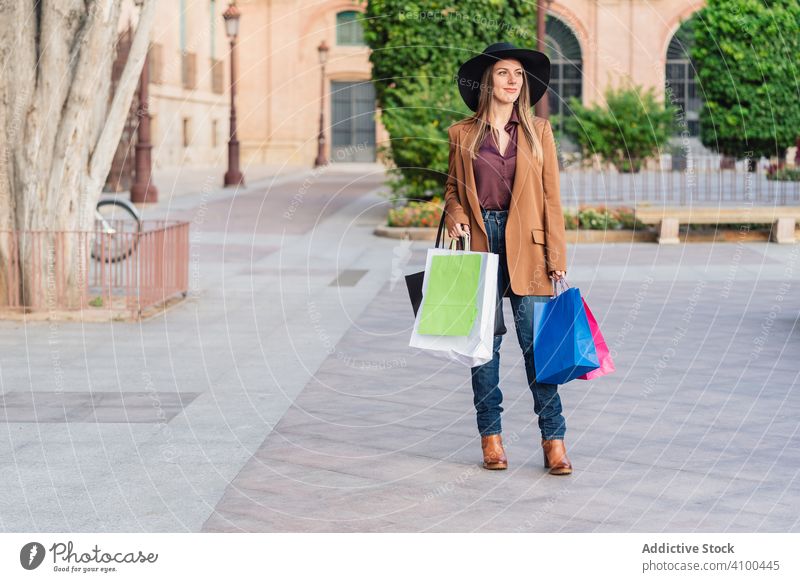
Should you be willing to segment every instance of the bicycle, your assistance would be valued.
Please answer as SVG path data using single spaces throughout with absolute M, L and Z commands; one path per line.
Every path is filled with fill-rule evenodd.
M 124 260 L 132 254 L 136 248 L 142 228 L 142 220 L 139 211 L 127 200 L 115 198 L 104 198 L 97 203 L 95 211 L 95 236 L 91 252 L 91 256 L 94 260 L 108 263 L 116 263 Z

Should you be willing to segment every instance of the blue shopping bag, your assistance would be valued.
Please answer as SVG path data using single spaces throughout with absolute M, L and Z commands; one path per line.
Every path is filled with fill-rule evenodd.
M 600 367 L 591 329 L 585 311 L 579 288 L 568 288 L 547 302 L 534 304 L 534 360 L 537 382 L 559 384 L 563 384 Z

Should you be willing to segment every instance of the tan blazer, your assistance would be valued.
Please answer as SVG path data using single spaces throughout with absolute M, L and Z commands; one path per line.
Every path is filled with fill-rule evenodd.
M 537 164 L 534 160 L 532 150 L 522 130 L 518 128 L 516 168 L 505 234 L 507 262 L 511 288 L 516 295 L 553 295 L 553 286 L 548 272 L 557 270 L 566 271 L 566 236 L 560 196 L 560 185 L 556 146 L 550 122 L 545 118 L 534 117 L 534 129 L 543 144 L 544 164 Z M 455 223 L 470 224 L 471 250 L 489 252 L 488 239 L 480 208 L 472 165 L 466 146 L 471 131 L 477 128 L 475 122 L 459 122 L 448 129 L 450 151 L 448 177 L 445 190 L 445 221 L 448 231 Z M 508 296 L 508 288 L 503 295 Z

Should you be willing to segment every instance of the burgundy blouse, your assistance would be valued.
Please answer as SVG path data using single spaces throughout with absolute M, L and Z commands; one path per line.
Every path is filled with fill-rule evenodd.
M 473 162 L 473 169 L 478 197 L 482 208 L 489 210 L 509 210 L 516 166 L 517 140 L 517 132 L 519 121 L 516 110 L 513 108 L 511 116 L 504 128 L 511 137 L 503 156 L 498 150 L 491 133 L 487 133 Z

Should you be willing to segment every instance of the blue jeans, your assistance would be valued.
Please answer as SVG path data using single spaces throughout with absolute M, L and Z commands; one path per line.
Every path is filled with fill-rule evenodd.
M 560 397 L 557 391 L 558 384 L 537 383 L 533 353 L 533 307 L 535 302 L 547 302 L 551 298 L 546 296 L 518 296 L 509 289 L 515 327 L 519 343 L 523 353 L 528 385 L 533 395 L 534 411 L 538 416 L 538 423 L 543 439 L 564 439 L 565 425 Z M 478 429 L 481 436 L 501 433 L 502 393 L 499 386 L 499 352 L 503 335 L 494 336 L 493 359 L 485 364 L 471 368 L 471 375 Z M 501 298 L 509 282 L 505 243 L 505 232 L 508 210 L 481 210 L 488 237 L 490 251 L 499 255 L 498 282 L 498 294 Z

